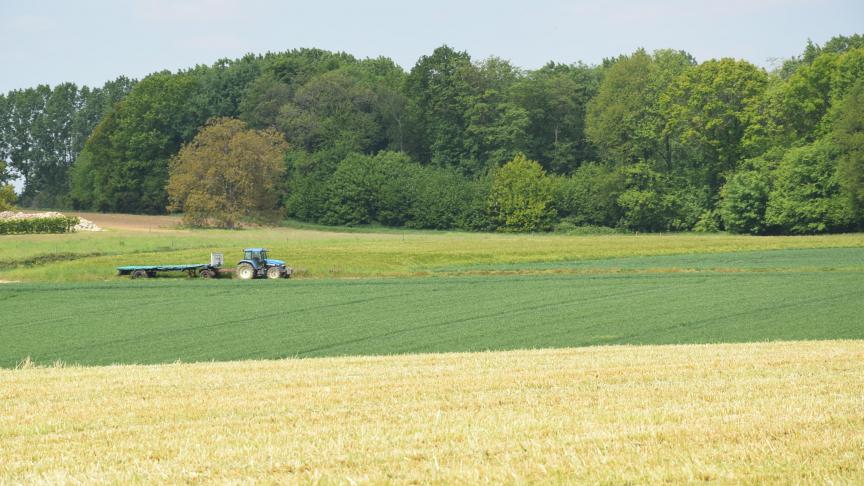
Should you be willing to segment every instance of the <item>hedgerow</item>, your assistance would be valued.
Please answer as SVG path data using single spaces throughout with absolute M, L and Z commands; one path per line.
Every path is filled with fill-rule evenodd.
M 5 220 L 0 220 L 0 235 L 17 234 L 58 233 L 62 233 L 71 232 L 75 226 L 79 223 L 79 218 L 75 217 L 60 216 L 55 217 L 37 218 Z

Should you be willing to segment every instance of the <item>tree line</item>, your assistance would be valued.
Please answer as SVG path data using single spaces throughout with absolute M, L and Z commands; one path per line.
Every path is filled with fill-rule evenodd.
M 728 231 L 759 234 L 795 234 L 861 230 L 864 223 L 864 36 L 838 36 L 820 46 L 810 42 L 801 54 L 768 71 L 742 60 L 714 59 L 699 63 L 683 50 L 640 50 L 592 65 L 550 63 L 537 70 L 523 70 L 496 56 L 480 61 L 444 45 L 406 71 L 387 58 L 363 59 L 313 48 L 248 56 L 175 72 L 158 72 L 136 82 L 123 77 L 95 90 L 68 84 L 13 91 L 0 97 L 0 156 L 25 183 L 19 205 L 62 206 L 113 212 L 160 213 L 170 209 L 188 212 L 190 224 L 223 224 L 266 215 L 336 225 L 378 224 L 424 228 L 525 231 L 570 230 L 589 225 L 641 231 Z

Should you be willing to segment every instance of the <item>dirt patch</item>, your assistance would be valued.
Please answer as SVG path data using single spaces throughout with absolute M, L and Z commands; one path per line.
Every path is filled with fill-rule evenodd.
M 140 215 L 122 214 L 79 212 L 70 212 L 65 214 L 77 216 L 91 221 L 102 228 L 142 231 L 167 230 L 171 230 L 176 229 L 181 222 L 181 218 L 177 216 L 157 215 Z

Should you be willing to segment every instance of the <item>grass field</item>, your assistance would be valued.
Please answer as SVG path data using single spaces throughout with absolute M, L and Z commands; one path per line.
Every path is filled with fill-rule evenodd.
M 864 249 L 789 250 L 706 256 L 704 269 L 698 269 L 690 256 L 637 258 L 645 267 L 629 273 L 621 260 L 609 268 L 602 259 L 589 274 L 514 275 L 343 280 L 258 281 L 165 279 L 85 283 L 0 285 L 0 366 L 11 367 L 26 357 L 40 363 L 62 362 L 87 364 L 146 363 L 322 356 L 549 348 L 611 344 L 662 344 L 827 339 L 864 339 Z M 795 263 L 811 270 L 795 270 Z
M 291 228 L 253 229 L 238 231 L 198 231 L 173 229 L 177 219 L 162 217 L 103 215 L 84 214 L 109 230 L 104 232 L 58 235 L 0 236 L 0 281 L 65 282 L 115 280 L 115 266 L 132 264 L 181 263 L 207 262 L 211 251 L 223 252 L 228 262 L 238 261 L 242 247 L 266 246 L 274 256 L 285 260 L 296 269 L 299 278 L 410 276 L 423 275 L 449 268 L 458 270 L 479 265 L 535 264 L 662 255 L 684 255 L 784 249 L 845 248 L 864 248 L 864 234 L 799 237 L 757 237 L 719 234 L 576 236 L 552 235 L 526 235 L 383 230 L 373 232 Z
M 0 370 L 0 483 L 135 484 L 169 483 L 385 483 L 486 484 L 563 483 L 602 484 L 862 484 L 864 473 L 864 341 L 825 341 L 724 345 L 646 346 L 460 354 L 80 368 Z

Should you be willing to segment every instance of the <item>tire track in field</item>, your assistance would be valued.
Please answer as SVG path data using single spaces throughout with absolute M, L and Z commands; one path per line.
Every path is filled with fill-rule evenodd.
M 307 355 L 348 345 L 357 344 L 362 342 L 388 338 L 403 334 L 426 329 L 440 328 L 452 325 L 485 319 L 491 319 L 507 315 L 522 314 L 542 309 L 564 306 L 611 298 L 631 296 L 650 292 L 656 290 L 655 288 L 622 292 L 618 292 L 585 298 L 569 299 L 551 303 L 544 303 L 521 307 L 517 310 L 506 310 L 427 324 L 404 328 L 345 341 L 300 351 L 297 356 Z
M 34 325 L 53 324 L 71 320 L 80 321 L 82 317 L 91 316 L 103 316 L 106 311 L 101 302 L 96 301 L 96 309 L 84 311 L 77 309 L 74 314 L 65 314 L 58 316 L 53 316 L 43 319 L 23 321 L 16 324 L 0 326 L 3 329 L 12 329 L 28 327 Z M 186 301 L 186 297 L 172 297 L 168 293 L 167 296 L 158 297 L 154 299 L 148 295 L 146 299 L 142 296 L 131 300 L 136 305 L 136 309 L 140 311 L 148 308 L 159 307 Z M 112 287 L 104 288 L 96 287 L 94 288 L 84 288 L 84 290 L 128 290 L 124 288 Z M 83 289 L 77 286 L 72 292 L 76 292 Z M 219 296 L 227 292 L 221 292 L 216 294 Z M 126 316 L 131 314 L 124 312 L 122 315 Z M 116 313 L 116 309 L 108 311 Z M 54 292 L 58 292 L 55 288 Z
M 240 324 L 257 320 L 290 315 L 282 310 L 277 312 L 261 314 L 244 318 L 228 320 L 215 323 L 197 326 L 190 326 L 179 329 L 169 329 L 153 333 L 149 333 L 114 339 L 99 341 L 99 345 L 113 345 L 136 341 L 146 338 L 157 337 L 171 335 L 181 335 L 208 329 L 215 329 L 236 324 Z M 332 304 L 326 304 L 310 306 L 297 310 L 297 312 L 305 312 L 318 310 L 326 308 L 341 307 L 379 300 L 402 297 L 411 293 L 401 293 L 397 294 L 389 295 L 367 299 L 359 299 Z M 85 346 L 64 346 L 63 350 L 79 350 L 87 348 L 93 348 L 92 343 Z
M 855 291 L 832 296 L 797 300 L 793 303 L 784 303 L 753 309 L 701 319 L 687 321 L 677 324 L 660 328 L 656 328 L 652 331 L 659 332 L 668 332 L 676 329 L 685 328 L 696 328 L 714 322 L 766 312 L 781 310 L 813 304 L 824 303 L 851 296 L 861 296 L 861 292 Z M 640 334 L 630 334 L 611 340 L 600 340 L 600 342 L 606 344 L 618 342 L 640 336 Z

